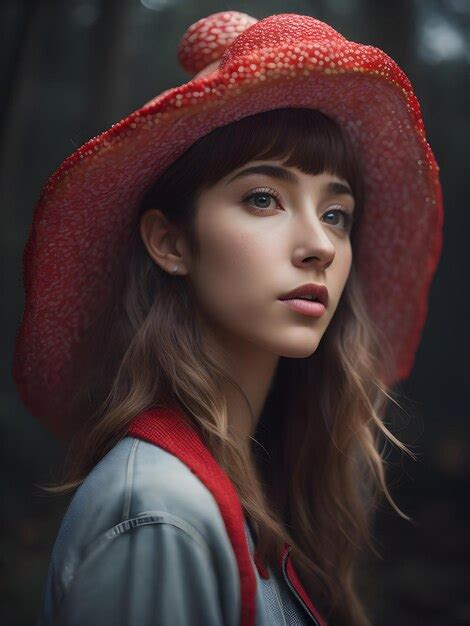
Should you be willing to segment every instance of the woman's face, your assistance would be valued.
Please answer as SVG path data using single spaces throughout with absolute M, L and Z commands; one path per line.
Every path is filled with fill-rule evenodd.
M 292 167 L 283 166 L 280 161 L 250 161 L 201 194 L 197 209 L 196 232 L 202 254 L 197 262 L 186 264 L 188 276 L 193 285 L 200 308 L 212 331 L 239 348 L 244 346 L 286 357 L 307 357 L 315 351 L 335 312 L 351 268 L 350 218 L 354 210 L 354 200 L 351 194 L 329 183 L 341 183 L 349 188 L 346 181 L 328 173 L 312 176 Z M 311 317 L 292 310 L 279 298 L 295 288 L 310 281 L 328 287 L 329 304 L 321 317 Z M 248 172 L 254 166 L 263 166 L 264 171 Z

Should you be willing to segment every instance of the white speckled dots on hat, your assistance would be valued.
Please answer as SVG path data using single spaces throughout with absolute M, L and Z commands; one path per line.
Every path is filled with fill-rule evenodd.
M 226 11 L 216 13 L 201 19 L 190 26 L 181 39 L 177 52 L 180 65 L 192 75 L 204 69 L 215 61 L 219 61 L 227 47 L 249 26 L 257 22 L 258 20 L 246 14 L 235 11 Z

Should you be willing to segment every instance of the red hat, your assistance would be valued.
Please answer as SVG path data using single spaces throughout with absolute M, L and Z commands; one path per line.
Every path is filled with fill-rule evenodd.
M 243 13 L 226 10 L 201 19 L 189 27 L 179 45 L 178 54 L 182 67 L 195 76 L 185 84 L 167 90 L 73 152 L 47 181 L 38 203 L 23 258 L 25 309 L 16 340 L 13 375 L 25 407 L 59 437 L 64 430 L 68 399 L 73 388 L 73 363 L 87 346 L 86 329 L 108 298 L 110 278 L 125 245 L 143 194 L 166 168 L 200 138 L 219 126 L 271 109 L 293 107 L 316 108 L 338 122 L 348 134 L 363 164 L 366 200 L 355 251 L 355 261 L 364 285 L 369 313 L 394 350 L 395 374 L 389 384 L 404 378 L 410 373 L 426 316 L 428 293 L 442 247 L 443 208 L 439 169 L 427 140 L 419 104 L 406 75 L 386 53 L 376 47 L 349 41 L 330 26 L 310 16 L 284 13 L 258 20 Z

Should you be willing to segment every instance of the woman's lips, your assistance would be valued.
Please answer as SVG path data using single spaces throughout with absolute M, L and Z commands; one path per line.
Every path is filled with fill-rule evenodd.
M 314 301 L 310 301 L 305 299 L 297 298 L 292 299 L 282 300 L 278 300 L 283 303 L 287 306 L 292 310 L 303 314 L 308 316 L 315 317 L 320 317 L 324 313 L 326 309 L 324 305 L 320 302 Z

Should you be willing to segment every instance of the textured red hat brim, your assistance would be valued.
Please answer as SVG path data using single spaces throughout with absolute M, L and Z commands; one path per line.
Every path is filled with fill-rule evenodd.
M 168 166 L 202 136 L 220 126 L 258 112 L 285 107 L 308 107 L 318 109 L 336 120 L 347 131 L 363 165 L 366 197 L 364 216 L 355 251 L 355 261 L 365 286 L 367 305 L 373 319 L 391 343 L 395 358 L 395 376 L 388 384 L 405 378 L 410 372 L 427 313 L 428 292 L 442 248 L 443 205 L 438 166 L 426 138 L 420 108 L 407 77 L 394 61 L 379 48 L 341 40 L 280 46 L 225 63 L 217 71 L 168 90 L 74 152 L 49 179 L 38 203 L 23 258 L 25 310 L 16 341 L 13 374 L 23 402 L 30 412 L 59 437 L 68 437 L 67 402 L 74 385 L 72 377 L 74 358 L 86 345 L 86 329 L 108 296 L 111 276 L 124 249 L 143 193 Z

